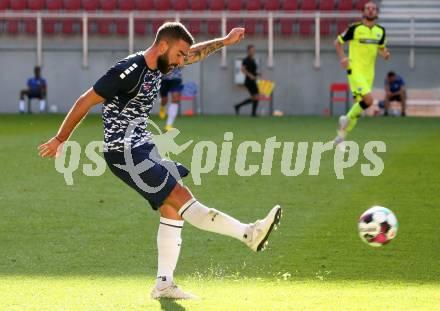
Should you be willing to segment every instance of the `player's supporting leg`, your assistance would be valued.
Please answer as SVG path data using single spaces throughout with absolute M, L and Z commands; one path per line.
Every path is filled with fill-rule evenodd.
M 21 114 L 25 113 L 25 103 L 24 98 L 27 94 L 28 93 L 27 90 L 22 90 L 20 91 L 19 108 L 19 113 Z
M 368 93 L 362 96 L 361 100 L 356 102 L 351 108 L 347 114 L 340 117 L 339 120 L 339 127 L 337 132 L 338 134 L 334 141 L 334 145 L 338 145 L 343 142 L 348 132 L 352 131 L 355 126 L 356 126 L 357 122 L 363 111 L 373 104 L 373 98 L 371 93 Z
M 172 96 L 172 101 L 169 106 L 168 109 L 168 116 L 166 124 L 166 130 L 171 130 L 173 127 L 173 125 L 178 113 L 180 101 L 180 92 L 174 92 L 170 95 Z
M 402 106 L 402 109 L 401 116 L 406 116 L 406 92 L 403 90 L 401 90 L 400 93 L 400 98 Z

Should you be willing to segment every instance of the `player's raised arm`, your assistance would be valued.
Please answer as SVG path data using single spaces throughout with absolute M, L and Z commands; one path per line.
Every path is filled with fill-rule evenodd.
M 102 102 L 104 99 L 95 92 L 93 88 L 90 89 L 80 96 L 68 113 L 60 127 L 56 135 L 43 144 L 38 147 L 39 151 L 39 155 L 43 157 L 56 157 L 58 146 L 69 138 L 75 128 L 85 116 L 92 107 L 97 104 Z
M 187 65 L 192 64 L 198 62 L 202 60 L 209 55 L 217 51 L 225 46 L 236 44 L 242 40 L 244 36 L 245 30 L 244 28 L 233 28 L 230 32 L 226 37 L 214 39 L 209 41 L 202 42 L 191 46 L 190 50 L 188 54 L 185 58 L 184 64 Z

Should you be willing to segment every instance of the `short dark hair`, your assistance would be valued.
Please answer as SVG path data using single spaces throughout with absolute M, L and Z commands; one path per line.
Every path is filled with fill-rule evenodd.
M 155 39 L 154 44 L 158 44 L 162 40 L 166 39 L 173 40 L 182 40 L 186 42 L 190 45 L 194 45 L 194 39 L 190 32 L 186 28 L 184 25 L 178 22 L 166 22 L 161 26 L 160 26 L 156 34 L 156 38 Z
M 394 71 L 393 71 L 389 71 L 387 75 L 389 78 L 397 75 L 396 74 Z
M 365 2 L 362 8 L 362 11 L 364 11 L 367 4 L 372 3 L 376 6 L 377 11 L 379 11 L 379 7 L 377 3 L 374 1 L 368 1 L 366 2 Z

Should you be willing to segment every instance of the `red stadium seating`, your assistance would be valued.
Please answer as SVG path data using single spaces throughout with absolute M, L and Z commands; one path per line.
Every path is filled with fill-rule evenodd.
M 119 0 L 118 5 L 118 9 L 122 11 L 128 11 L 135 10 L 135 1 L 133 0 Z
M 155 2 L 155 6 L 154 6 L 156 10 L 164 11 L 173 9 L 172 8 L 172 4 L 170 0 L 156 0 Z
M 17 20 L 8 20 L 7 25 L 7 29 L 8 33 L 13 35 L 18 33 L 19 31 L 19 21 Z
M 64 0 L 64 6 L 67 11 L 76 11 L 81 9 L 81 1 L 79 0 Z
M 294 20 L 288 19 L 282 19 L 280 23 L 281 25 L 281 31 L 282 35 L 290 35 L 294 32 L 293 31 Z M 297 10 L 297 1 L 295 0 L 284 0 L 282 6 L 282 10 L 291 12 Z
M 188 0 L 175 0 L 173 5 L 173 9 L 178 11 L 182 11 L 190 9 L 189 8 L 189 4 Z
M 54 34 L 55 32 L 55 27 L 57 23 L 57 21 L 53 19 L 47 19 L 43 20 L 43 30 L 45 34 Z
M 82 8 L 87 11 L 94 11 L 98 9 L 99 7 L 99 0 L 81 0 Z
M 279 10 L 281 8 L 280 5 L 280 1 L 278 0 L 267 0 L 266 2 L 265 0 L 264 9 L 266 11 L 270 11 Z
M 27 6 L 29 10 L 41 10 L 45 8 L 45 0 L 28 0 L 27 2 Z
M 26 33 L 29 34 L 35 34 L 36 32 L 37 27 L 36 24 L 36 19 L 34 18 L 26 18 L 24 22 L 24 28 Z
M 203 0 L 191 0 L 190 5 L 190 9 L 193 11 L 202 11 L 207 9 L 207 1 Z
M 27 4 L 26 0 L 11 0 L 10 3 L 10 9 L 13 10 L 23 10 L 27 9 Z
M 136 10 L 141 11 L 149 11 L 154 9 L 154 1 L 152 0 L 135 0 L 135 6 Z M 145 35 L 147 31 L 147 21 L 143 19 L 136 19 L 134 25 L 134 30 L 135 34 L 140 35 Z M 124 2 L 124 0 L 120 1 Z
M 77 19 L 63 19 L 62 22 L 62 33 L 67 34 L 72 34 L 75 32 L 75 28 L 80 29 L 81 29 L 81 21 Z M 64 0 L 64 7 L 66 11 L 79 11 L 81 8 L 81 1 L 79 0 Z
M 305 36 L 310 36 L 312 33 L 312 27 L 314 23 L 314 19 L 303 19 L 299 20 L 299 31 L 300 35 Z M 303 0 L 302 4 L 301 5 L 301 10 L 306 12 L 310 11 L 315 11 L 316 9 L 316 1 L 314 0 Z
M 230 1 L 228 4 L 228 10 L 231 11 L 239 11 L 243 9 L 243 2 L 240 0 L 236 0 L 234 1 Z M 227 25 L 226 27 L 228 32 L 233 28 L 240 26 L 243 26 L 243 23 L 241 19 L 227 19 Z
M 248 19 L 248 18 L 244 20 L 244 26 L 246 30 L 246 34 L 251 35 L 255 34 L 256 30 L 257 20 L 255 19 Z M 262 5 L 260 1 L 261 0 L 254 0 L 250 1 L 247 1 L 245 6 L 245 10 L 250 11 L 258 11 L 262 9 Z
M 320 30 L 321 35 L 329 35 L 331 31 L 330 30 L 331 25 L 333 21 L 333 19 L 322 19 L 321 17 Z M 329 11 L 333 11 L 335 7 L 335 1 L 333 0 L 329 0 L 325 1 L 320 1 L 319 8 L 320 11 L 329 12 Z
M 101 10 L 106 11 L 112 11 L 117 9 L 117 0 L 100 0 L 99 3 Z
M 10 3 L 10 1 L 8 0 L 0 0 L 0 10 L 5 10 L 9 9 Z
M 49 10 L 59 10 L 63 9 L 63 1 L 61 0 L 46 0 L 46 8 Z
M 209 20 L 207 23 L 208 33 L 212 35 L 216 35 L 220 34 L 220 26 L 221 24 L 219 20 Z M 211 0 L 210 4 L 209 5 L 209 10 L 214 11 L 220 11 L 226 9 L 225 2 L 224 0 Z
M 341 11 L 350 11 L 354 9 L 352 0 L 339 0 L 338 6 L 338 10 Z M 337 33 L 339 34 L 345 31 L 345 30 L 352 21 L 353 20 L 347 19 L 337 19 L 336 25 L 337 27 Z
M 154 8 L 154 1 L 152 0 L 135 0 L 135 6 L 136 10 L 145 11 L 153 10 Z M 124 2 L 126 1 L 122 0 L 120 1 Z

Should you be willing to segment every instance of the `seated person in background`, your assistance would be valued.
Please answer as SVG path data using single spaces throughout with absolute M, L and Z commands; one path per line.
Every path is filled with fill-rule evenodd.
M 24 97 L 26 96 L 28 100 L 35 98 L 39 99 L 40 112 L 45 112 L 46 106 L 46 100 L 45 102 L 47 88 L 45 79 L 40 76 L 41 68 L 37 66 L 34 69 L 34 77 L 28 79 L 27 84 L 27 89 L 21 90 L 20 94 L 19 109 L 20 113 L 25 113 L 25 104 Z M 29 109 L 28 113 L 31 113 L 31 108 L 29 104 Z
M 405 83 L 403 79 L 393 71 L 390 71 L 387 76 L 385 80 L 385 98 L 384 102 L 385 110 L 385 115 L 388 115 L 388 110 L 392 101 L 399 101 L 402 105 L 402 110 L 401 115 L 404 116 L 406 115 L 406 96 Z

